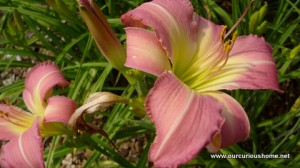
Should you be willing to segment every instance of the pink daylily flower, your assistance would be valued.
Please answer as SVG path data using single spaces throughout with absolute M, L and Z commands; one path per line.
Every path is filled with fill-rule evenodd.
M 249 121 L 246 113 L 239 103 L 229 95 L 218 90 L 253 89 L 272 89 L 280 92 L 278 84 L 276 66 L 271 54 L 272 50 L 263 38 L 253 35 L 238 37 L 234 34 L 232 40 L 225 41 L 224 36 L 226 27 L 217 25 L 195 14 L 191 3 L 187 0 L 155 0 L 144 4 L 123 15 L 120 20 L 128 27 L 124 29 L 127 35 L 127 55 L 126 66 L 137 69 L 158 76 L 157 80 L 147 96 L 145 105 L 148 113 L 156 128 L 156 138 L 150 149 L 149 160 L 154 162 L 155 167 L 174 167 L 187 162 L 194 157 L 205 147 L 212 153 L 246 139 L 249 135 L 250 129 Z
M 68 123 L 70 117 L 76 109 L 76 103 L 72 100 L 66 97 L 60 96 L 53 96 L 49 98 L 53 86 L 58 85 L 63 87 L 68 85 L 68 82 L 64 79 L 63 75 L 59 69 L 54 63 L 48 62 L 37 64 L 28 74 L 25 81 L 25 89 L 23 93 L 24 102 L 31 113 L 23 111 L 23 110 L 13 106 L 4 104 L 0 104 L 0 140 L 8 141 L 1 149 L 0 164 L 2 168 L 18 167 L 39 168 L 44 167 L 43 152 L 43 147 L 41 133 L 43 130 L 43 124 L 54 122 Z

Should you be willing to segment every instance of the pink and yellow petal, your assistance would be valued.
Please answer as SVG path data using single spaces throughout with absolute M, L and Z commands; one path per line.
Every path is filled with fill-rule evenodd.
M 180 0 L 176 2 L 172 0 L 155 0 L 150 2 L 142 4 L 142 5 L 127 13 L 122 16 L 121 19 L 124 24 L 129 27 L 135 27 L 138 21 L 143 23 L 139 25 L 144 25 L 152 27 L 156 33 L 158 39 L 162 44 L 167 53 L 170 58 L 177 57 L 184 53 L 194 52 L 190 50 L 191 48 L 195 49 L 195 44 L 193 44 L 195 41 L 195 35 L 197 24 L 193 19 L 194 12 L 192 6 L 188 0 Z
M 256 36 L 251 35 L 238 38 L 235 42 L 231 51 L 230 51 L 228 60 L 225 66 L 221 69 L 213 76 L 205 80 L 199 81 L 194 83 L 193 88 L 199 92 L 217 90 L 225 89 L 229 90 L 240 89 L 271 89 L 275 90 L 280 91 L 278 83 L 277 72 L 276 66 L 273 58 L 272 57 L 272 50 L 270 46 L 266 43 L 264 39 Z M 218 65 L 220 68 L 221 64 Z
M 29 109 L 34 113 L 42 116 L 45 105 L 44 99 L 48 98 L 48 97 L 51 92 L 53 87 L 56 85 L 62 86 L 63 87 L 68 85 L 69 84 L 65 79 L 63 75 L 59 69 L 54 63 L 50 62 L 44 62 L 35 66 L 28 74 L 25 81 L 24 100 Z
M 133 68 L 159 76 L 162 72 L 172 69 L 168 58 L 165 51 L 162 47 L 157 38 L 155 35 L 155 33 L 145 29 L 129 27 L 129 28 L 124 29 L 126 30 L 127 38 L 126 43 L 127 41 L 127 55 L 126 66 L 129 67 Z
M 152 27 L 156 33 L 158 39 L 170 58 L 172 63 L 172 67 L 173 71 L 179 78 L 184 80 L 185 78 L 190 76 L 191 73 L 198 73 L 217 65 L 217 62 L 223 59 L 224 54 L 214 54 L 222 44 L 223 33 L 222 35 L 223 26 L 218 26 L 211 22 L 193 13 L 193 8 L 189 1 L 185 0 L 179 0 L 175 2 L 170 0 L 157 0 L 144 4 L 122 16 L 123 23 L 127 26 L 136 26 L 137 21 L 139 21 L 145 25 Z M 137 26 L 140 27 L 141 23 Z
M 220 92 L 216 91 L 218 92 L 214 92 L 208 93 L 208 94 L 224 104 L 224 110 L 223 115 L 225 119 L 225 121 L 223 125 L 222 126 L 221 132 L 215 137 L 214 141 L 210 144 L 208 148 L 211 152 L 215 152 L 221 148 L 227 147 L 234 144 L 244 140 L 249 137 L 250 131 L 250 125 L 247 114 L 246 113 L 243 108 L 235 99 L 228 95 L 224 93 Z
M 156 138 L 150 149 L 149 158 L 154 164 L 157 167 L 174 167 L 184 163 L 196 156 L 201 149 L 209 144 L 213 140 L 213 136 L 220 131 L 224 121 L 222 114 L 223 105 L 211 96 L 198 94 L 190 89 L 173 75 L 171 72 L 165 72 L 158 78 L 146 99 L 146 108 L 152 121 L 153 121 L 156 127 Z
M 48 99 L 48 104 L 45 111 L 44 122 L 59 122 L 68 123 L 69 120 L 71 116 L 75 111 L 77 106 L 76 102 L 66 97 L 60 96 L 53 96 Z
M 226 27 L 219 25 L 217 25 L 209 20 L 206 19 L 200 16 L 196 15 L 197 16 L 194 16 L 198 24 L 196 37 L 197 43 L 197 54 L 196 52 L 197 58 L 204 60 L 207 59 L 209 59 L 209 54 L 205 54 L 208 53 L 214 48 L 215 44 L 216 45 L 220 42 L 222 42 L 224 37 L 224 28 Z
M 1 156 L 0 161 L 1 167 L 6 168 L 14 167 L 31 168 L 44 168 L 43 151 L 42 138 L 40 137 L 39 126 L 39 119 L 36 119 L 33 124 L 32 127 L 25 132 L 19 135 L 19 136 L 12 139 L 6 144 L 2 146 L 1 151 Z
M 0 140 L 9 140 L 19 135 L 25 131 L 29 128 L 30 128 L 34 120 L 34 116 L 29 113 L 25 112 L 18 108 L 13 106 L 2 104 L 0 104 Z
M 197 32 L 195 33 L 196 41 L 195 40 L 196 48 L 193 53 L 188 53 L 183 54 L 174 60 L 173 69 L 174 73 L 183 81 L 193 80 L 196 76 L 202 75 L 211 70 L 214 66 L 218 65 L 218 63 L 226 58 L 224 53 L 223 42 L 223 38 L 224 26 L 217 25 L 210 21 L 195 14 L 194 19 L 197 23 Z
M 35 108 L 36 105 L 34 101 L 34 97 L 31 92 L 28 91 L 30 90 L 25 90 L 27 89 L 23 90 L 23 94 L 22 94 L 24 102 L 26 106 L 29 111 L 41 111 L 45 108 L 42 106 L 38 108 L 40 108 L 39 110 L 36 106 Z

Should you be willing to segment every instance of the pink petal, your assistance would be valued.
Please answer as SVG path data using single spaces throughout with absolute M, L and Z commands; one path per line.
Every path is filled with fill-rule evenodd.
M 245 64 L 247 63 L 251 65 L 252 67 L 240 76 L 235 80 L 241 87 L 243 89 L 271 89 L 275 90 L 280 91 L 277 76 L 277 71 L 275 62 L 272 56 L 272 49 L 270 45 L 265 42 L 264 38 L 260 38 L 256 36 L 252 35 L 250 36 L 246 36 L 238 38 L 235 43 L 230 53 L 230 57 L 228 61 L 228 65 L 235 65 L 241 63 Z
M 220 92 L 215 92 L 213 93 L 208 93 L 216 99 L 223 103 L 224 103 L 225 108 L 224 109 L 223 116 L 225 117 L 225 121 L 223 125 L 220 134 L 221 138 L 218 140 L 222 142 L 218 142 L 215 144 L 220 144 L 220 146 L 215 146 L 211 145 L 211 146 L 207 148 L 212 152 L 216 152 L 219 148 L 223 148 L 244 140 L 249 137 L 250 129 L 250 125 L 247 114 L 238 102 L 230 96 L 224 93 Z
M 59 122 L 68 123 L 69 120 L 72 114 L 75 112 L 76 108 L 76 102 L 66 97 L 60 96 L 53 96 L 48 99 L 48 104 L 46 108 L 44 121 L 47 122 Z
M 17 167 L 28 168 L 44 168 L 43 151 L 42 139 L 40 136 L 38 118 L 37 118 L 30 129 L 16 137 L 12 139 L 6 144 L 2 146 L 1 153 L 1 158 L 0 162 L 2 167 L 5 168 Z
M 29 92 L 29 90 L 24 89 L 23 92 L 23 99 L 25 104 L 28 109 L 28 110 L 32 112 L 33 111 L 37 111 L 36 104 L 34 101 L 33 96 L 31 92 Z M 40 108 L 44 108 L 43 106 Z
M 144 29 L 138 28 L 126 28 L 127 40 L 127 55 L 126 66 L 133 68 L 156 75 L 160 75 L 163 71 L 172 69 L 168 58 L 165 51 L 164 50 L 153 32 Z
M 226 90 L 241 89 L 271 89 L 275 90 L 280 91 L 278 84 L 276 65 L 272 56 L 272 50 L 270 46 L 266 43 L 264 39 L 253 35 L 238 38 L 235 42 L 231 51 L 229 54 L 229 58 L 225 66 L 215 75 L 213 77 L 198 85 L 198 87 L 194 87 L 194 89 L 200 92 L 202 91 L 215 90 L 228 89 Z
M 68 85 L 68 82 L 64 79 L 63 75 L 59 69 L 54 63 L 50 62 L 44 62 L 35 66 L 28 74 L 25 81 L 25 89 L 23 93 L 24 100 L 28 109 L 34 113 L 42 115 L 45 105 L 43 100 L 47 99 L 52 89 L 55 85 L 58 85 L 64 87 Z
M 219 132 L 224 121 L 222 114 L 223 105 L 210 96 L 208 95 L 202 95 L 197 93 L 190 89 L 176 78 L 172 73 L 164 72 L 157 80 L 154 86 L 147 97 L 146 102 L 146 108 L 157 129 L 157 136 L 154 143 L 152 144 L 149 155 L 149 159 L 153 162 L 156 167 L 174 167 L 186 162 L 197 155 L 198 152 L 212 141 L 214 135 Z
M 9 140 L 16 137 L 25 131 L 29 128 L 30 128 L 34 120 L 34 116 L 29 113 L 25 112 L 20 109 L 16 107 L 3 104 L 0 104 L 0 140 Z
M 155 31 L 159 40 L 163 45 L 167 52 L 169 57 L 173 57 L 182 53 L 194 52 L 190 51 L 191 47 L 196 47 L 191 44 L 195 39 L 196 25 L 197 23 L 193 21 L 193 14 L 194 16 L 193 8 L 189 1 L 185 0 L 176 0 L 178 1 L 170 0 L 155 0 L 150 2 L 145 3 L 131 11 L 125 14 L 121 18 L 121 20 L 125 25 L 130 27 L 144 25 L 151 26 Z

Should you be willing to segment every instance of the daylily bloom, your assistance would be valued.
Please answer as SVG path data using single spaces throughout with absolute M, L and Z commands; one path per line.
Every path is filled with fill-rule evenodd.
M 175 167 L 188 161 L 194 157 L 205 147 L 211 152 L 215 152 L 219 149 L 227 147 L 233 144 L 246 139 L 249 135 L 250 126 L 247 115 L 239 103 L 229 95 L 218 90 L 253 89 L 271 89 L 279 91 L 276 66 L 271 54 L 272 50 L 264 39 L 254 35 L 244 36 L 236 38 L 237 34 L 234 34 L 232 40 L 225 41 L 224 37 L 226 26 L 217 25 L 195 14 L 191 3 L 187 0 L 155 0 L 143 4 L 122 16 L 121 20 L 128 27 L 124 29 L 127 35 L 127 55 L 126 66 L 159 76 L 154 85 L 148 94 L 145 102 L 146 110 L 156 127 L 156 138 L 150 149 L 149 160 L 153 162 L 156 167 Z
M 109 62 L 117 69 L 121 71 L 125 70 L 125 66 L 124 66 L 126 58 L 126 54 L 125 50 L 114 33 L 102 12 L 101 11 L 93 0 L 79 0 L 79 7 L 80 13 L 89 29 L 98 47 Z
M 5 104 L 0 104 L 0 140 L 9 141 L 1 147 L 1 158 L 0 163 L 2 168 L 14 167 L 39 168 L 44 167 L 43 152 L 42 135 L 47 136 L 47 131 L 45 127 L 50 128 L 48 124 L 53 124 L 58 122 L 67 124 L 70 117 L 76 108 L 76 103 L 72 100 L 63 96 L 53 96 L 49 98 L 53 86 L 58 85 L 64 87 L 68 85 L 68 83 L 64 78 L 58 67 L 54 64 L 50 62 L 46 62 L 36 65 L 28 74 L 25 81 L 25 87 L 23 94 L 24 101 L 27 107 L 31 112 L 31 113 L 23 111 L 23 110 L 13 106 Z

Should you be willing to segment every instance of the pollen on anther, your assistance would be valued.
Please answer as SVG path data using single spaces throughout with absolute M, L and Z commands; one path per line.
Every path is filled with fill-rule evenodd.
M 8 118 L 9 116 L 8 112 L 2 111 L 0 111 L 0 118 Z
M 225 37 L 225 32 L 227 28 L 227 26 L 225 25 L 222 30 L 220 34 L 220 41 L 223 41 Z

